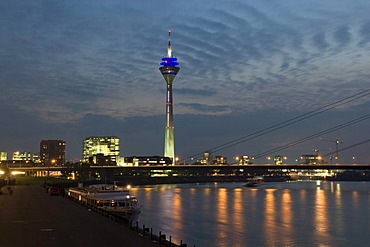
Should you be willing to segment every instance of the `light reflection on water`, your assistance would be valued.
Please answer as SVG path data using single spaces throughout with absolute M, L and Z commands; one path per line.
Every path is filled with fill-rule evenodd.
M 190 246 L 202 247 L 211 246 L 219 247 L 240 246 L 366 246 L 370 239 L 370 183 L 362 182 L 322 182 L 318 184 L 314 182 L 296 182 L 292 183 L 267 183 L 257 188 L 246 188 L 243 183 L 188 184 L 176 185 L 159 185 L 131 188 L 132 193 L 137 195 L 142 205 L 142 213 L 140 217 L 140 223 L 153 228 L 155 235 L 160 231 L 168 236 L 171 235 L 174 242 L 178 243 L 182 240 Z
M 328 220 L 327 215 L 328 217 L 327 206 L 325 191 L 318 187 L 317 186 L 316 192 L 316 196 L 314 218 L 315 234 L 317 239 L 322 239 L 320 242 L 326 241 L 324 240 L 328 238 L 328 223 L 327 225 Z

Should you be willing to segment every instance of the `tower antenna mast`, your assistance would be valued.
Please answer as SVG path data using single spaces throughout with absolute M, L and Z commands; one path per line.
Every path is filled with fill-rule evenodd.
M 168 30 L 168 46 L 167 53 L 167 57 L 172 58 L 172 52 L 170 38 L 171 30 Z

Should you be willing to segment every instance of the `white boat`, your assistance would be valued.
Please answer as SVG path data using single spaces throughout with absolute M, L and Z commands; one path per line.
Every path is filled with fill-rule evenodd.
M 90 206 L 98 208 L 115 214 L 121 216 L 127 220 L 136 221 L 140 213 L 141 206 L 139 205 L 137 197 L 130 195 L 129 188 L 125 188 L 119 187 L 115 185 L 103 184 L 98 184 L 86 187 L 82 187 L 72 188 L 67 189 L 67 195 L 82 203 L 87 204 Z
M 248 187 L 255 187 L 260 185 L 264 183 L 264 178 L 261 176 L 256 176 L 254 177 L 248 181 L 249 182 L 245 185 Z

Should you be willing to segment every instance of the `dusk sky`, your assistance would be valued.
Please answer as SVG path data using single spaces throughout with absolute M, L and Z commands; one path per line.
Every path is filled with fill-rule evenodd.
M 80 158 L 82 154 L 82 140 L 88 136 L 115 135 L 121 139 L 121 156 L 146 155 L 163 155 L 165 116 L 165 82 L 158 68 L 167 47 L 167 30 L 171 30 L 171 42 L 174 56 L 178 58 L 181 69 L 173 83 L 176 155 L 182 159 L 223 144 L 370 89 L 370 2 L 366 0 L 279 0 L 248 1 L 244 0 L 163 1 L 149 0 L 126 1 L 118 0 L 81 0 L 77 1 L 57 0 L 5 0 L 0 2 L 0 83 L 1 87 L 0 110 L 1 121 L 0 136 L 0 151 L 8 152 L 8 159 L 14 150 L 37 152 L 42 139 L 61 139 L 66 141 L 68 159 Z M 219 151 L 213 154 L 227 156 L 230 163 L 235 155 L 255 155 L 345 123 L 369 114 L 370 96 L 366 94 L 358 99 L 262 136 Z M 284 155 L 290 164 L 302 154 L 312 153 L 316 148 L 323 154 L 334 151 L 335 143 L 319 139 L 334 140 L 338 138 L 344 142 L 338 147 L 345 148 L 370 139 L 370 120 L 366 120 L 257 159 L 255 163 L 266 163 L 266 156 Z M 339 153 L 341 163 L 349 163 L 354 155 L 358 163 L 370 163 L 370 141 Z

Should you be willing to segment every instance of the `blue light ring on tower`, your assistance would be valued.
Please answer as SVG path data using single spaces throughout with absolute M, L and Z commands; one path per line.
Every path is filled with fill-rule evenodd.
M 163 57 L 162 60 L 163 61 L 167 60 L 170 61 L 177 61 L 177 58 L 175 57 Z
M 165 62 L 161 62 L 160 65 L 163 66 L 168 66 L 175 67 L 179 65 L 179 63 L 177 62 L 171 62 L 163 61 Z
M 179 63 L 177 62 L 173 62 L 163 61 L 165 62 L 161 62 L 160 65 L 163 66 L 168 66 L 175 67 L 179 65 Z
M 162 57 L 162 62 L 159 64 L 162 66 L 171 66 L 175 67 L 179 65 L 178 61 L 177 63 L 177 58 L 169 57 L 164 57 L 163 59 Z

